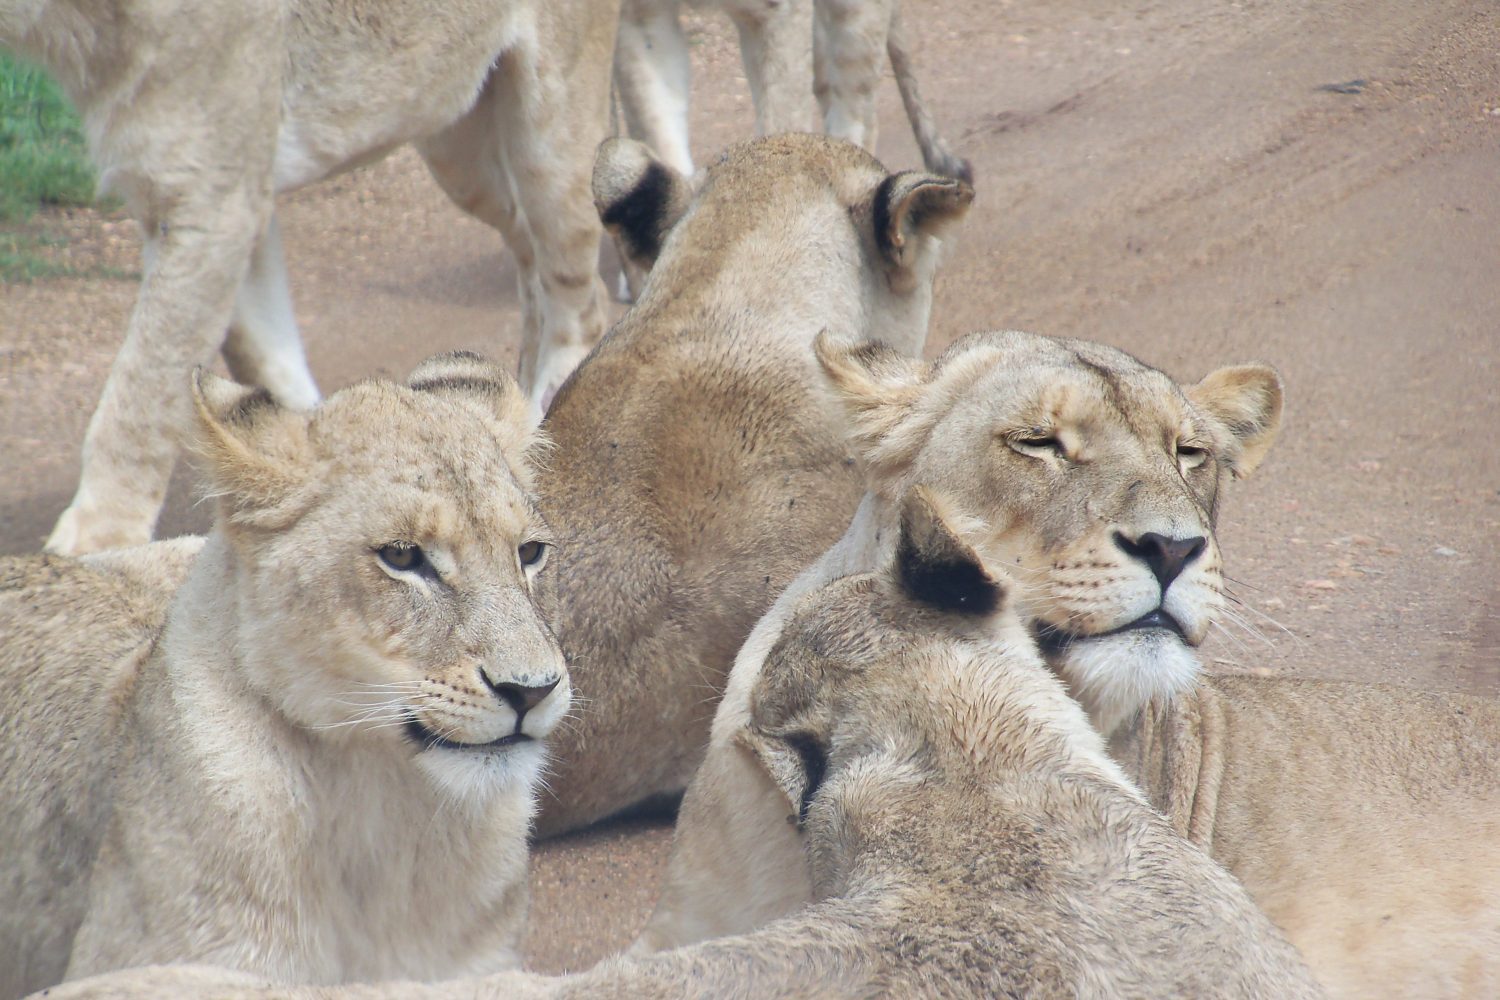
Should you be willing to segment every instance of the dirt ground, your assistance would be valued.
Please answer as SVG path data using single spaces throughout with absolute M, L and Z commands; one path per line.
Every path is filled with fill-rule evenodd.
M 1277 365 L 1290 387 L 1283 442 L 1227 505 L 1221 539 L 1247 626 L 1228 626 L 1205 649 L 1211 668 L 1339 677 L 1481 692 L 1500 690 L 1500 203 L 1500 11 L 1486 0 L 1309 4 L 1278 0 L 1126 0 L 904 0 L 904 19 L 925 91 L 954 146 L 975 163 L 978 198 L 938 285 L 929 351 L 975 328 L 1018 328 L 1108 341 L 1186 379 L 1228 362 L 1261 359 Z M 296 301 L 312 363 L 326 391 L 373 372 L 401 375 L 429 352 L 462 347 L 513 358 L 518 318 L 513 267 L 495 234 L 451 208 L 410 152 L 285 199 L 281 217 Z M 56 280 L 0 288 L 0 419 L 11 472 L 0 483 L 0 553 L 35 551 L 71 494 L 83 430 L 121 336 L 135 288 L 129 280 Z M 576 968 L 629 941 L 649 910 L 670 837 L 661 821 L 619 825 L 541 846 L 536 857 L 529 962 L 538 969 Z M 694 146 L 700 161 L 753 129 L 733 35 L 723 18 L 694 16 Z M 136 243 L 129 222 L 80 211 L 48 222 L 71 235 L 77 260 L 135 270 Z M 918 165 L 892 81 L 881 92 L 881 156 L 892 169 Z M 201 529 L 206 521 L 180 472 L 161 526 L 163 535 Z

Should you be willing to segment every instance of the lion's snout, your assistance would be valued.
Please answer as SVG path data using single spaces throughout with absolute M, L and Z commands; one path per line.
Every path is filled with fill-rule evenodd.
M 546 699 L 557 687 L 561 680 L 560 675 L 545 683 L 537 685 L 528 685 L 512 682 L 495 682 L 486 675 L 481 674 L 485 684 L 498 698 L 512 709 L 516 715 L 516 727 L 518 732 L 527 713 Z

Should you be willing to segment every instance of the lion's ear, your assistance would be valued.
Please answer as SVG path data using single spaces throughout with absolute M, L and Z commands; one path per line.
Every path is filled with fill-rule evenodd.
M 986 568 L 977 552 L 957 535 L 939 499 L 921 485 L 909 491 L 902 504 L 900 519 L 900 533 L 893 570 L 898 585 L 911 599 L 938 610 L 979 617 L 992 615 L 1002 607 L 1006 588 Z
M 232 521 L 241 525 L 270 527 L 279 522 L 275 512 L 300 486 L 309 453 L 306 415 L 280 406 L 266 389 L 241 385 L 198 368 L 192 376 L 191 392 L 197 425 L 196 451 L 203 457 L 209 494 L 220 499 Z
M 809 808 L 826 775 L 828 760 L 827 747 L 818 737 L 808 731 L 770 732 L 759 729 L 752 723 L 739 731 L 735 737 L 740 746 L 752 754 L 785 797 L 799 827 L 806 821 Z
M 643 270 L 649 270 L 656 260 L 668 233 L 685 212 L 692 195 L 692 184 L 688 179 L 653 156 L 649 148 L 636 140 L 613 137 L 605 139 L 597 151 L 592 180 L 592 194 L 602 223 L 615 239 L 621 255 L 631 264 Z
M 1220 368 L 1186 390 L 1193 404 L 1225 428 L 1235 446 L 1226 457 L 1234 477 L 1241 480 L 1250 475 L 1264 458 L 1279 433 L 1283 410 L 1283 389 L 1281 379 L 1274 369 L 1259 364 Z
M 888 176 L 876 189 L 871 210 L 876 245 L 888 268 L 892 285 L 897 290 L 908 290 L 916 284 L 916 270 L 919 264 L 931 259 L 933 244 L 947 228 L 964 217 L 974 197 L 973 188 L 964 181 L 934 173 L 903 171 Z
M 838 399 L 842 402 L 849 419 L 848 438 L 873 479 L 885 480 L 898 476 L 922 441 L 906 441 L 898 429 L 921 397 L 931 368 L 923 361 L 905 355 L 881 342 L 840 339 L 825 330 L 814 341 L 815 354 Z

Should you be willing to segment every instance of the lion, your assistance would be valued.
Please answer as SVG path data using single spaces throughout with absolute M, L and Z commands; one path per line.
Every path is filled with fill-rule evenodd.
M 798 598 L 751 689 L 748 718 L 735 743 L 778 793 L 780 810 L 814 888 L 811 906 L 749 933 L 656 955 L 610 960 L 589 971 L 559 979 L 511 974 L 429 986 L 431 996 L 598 997 L 1311 997 L 1323 996 L 1301 959 L 1233 878 L 1158 816 L 1109 756 L 1102 739 L 1044 661 L 1012 597 L 1013 592 L 943 518 L 942 504 L 917 486 L 901 502 L 892 553 L 876 571 L 835 579 Z M 62 997 L 118 998 L 204 993 L 238 998 L 305 995 L 202 970 L 161 969 L 82 984 Z M 405 986 L 362 987 L 349 997 L 413 997 Z
M 826 376 L 847 407 L 847 425 L 871 487 L 844 536 L 781 595 L 739 652 L 712 726 L 709 751 L 683 802 L 669 868 L 657 909 L 635 947 L 647 951 L 748 930 L 806 901 L 810 887 L 792 862 L 798 847 L 775 810 L 775 791 L 734 742 L 749 709 L 748 695 L 768 651 L 800 594 L 838 576 L 873 569 L 896 536 L 897 501 L 915 480 L 939 490 L 974 524 L 968 534 L 985 561 L 1018 580 L 1014 601 L 1052 666 L 1101 732 L 1108 734 L 1155 696 L 1168 696 L 1191 687 L 1197 673 L 1193 647 L 1203 640 L 1224 599 L 1213 519 L 1230 480 L 1251 474 L 1277 436 L 1282 406 L 1281 382 L 1273 369 L 1253 365 L 1222 368 L 1187 389 L 1120 351 L 1098 344 L 1007 332 L 970 334 L 929 365 L 893 350 L 822 336 L 816 346 Z
M 200 373 L 191 393 L 216 521 L 207 541 L 166 542 L 83 561 L 49 556 L 11 558 L 0 564 L 0 615 L 7 641 L 0 650 L 1 843 L 6 853 L 0 931 L 0 996 L 11 997 L 70 978 L 148 962 L 210 962 L 289 982 L 327 983 L 391 976 L 426 977 L 515 966 L 525 913 L 528 828 L 545 759 L 544 742 L 570 709 L 569 672 L 535 596 L 553 537 L 532 499 L 537 438 L 523 393 L 505 372 L 468 354 L 425 361 L 403 386 L 371 381 L 345 388 L 308 413 L 283 408 L 269 393 Z M 166 599 L 186 562 L 188 579 Z
M 942 138 L 920 94 L 901 31 L 897 0 L 688 0 L 696 7 L 720 6 L 738 30 L 746 75 L 751 89 L 759 135 L 807 128 L 802 110 L 812 89 L 821 109 L 824 132 L 874 150 L 877 136 L 874 92 L 881 78 L 883 56 L 889 60 L 926 169 L 973 183 L 970 162 L 954 154 Z M 629 135 L 648 144 L 666 163 L 685 175 L 693 172 L 687 121 L 689 78 L 688 46 L 678 15 L 681 0 L 621 0 L 621 21 L 616 43 L 614 78 Z
M 320 398 L 296 331 L 273 197 L 376 159 L 403 143 L 414 141 L 438 183 L 457 205 L 499 230 L 516 257 L 523 318 L 519 371 L 522 383 L 541 407 L 604 329 L 606 296 L 595 271 L 601 228 L 588 199 L 593 150 L 607 132 L 610 59 L 619 0 L 517 0 L 434 3 L 430 0 L 293 0 L 276 4 L 216 0 L 191 6 L 100 0 L 33 0 L 0 7 L 0 45 L 39 62 L 58 79 L 82 115 L 104 192 L 119 196 L 143 229 L 146 267 L 125 338 L 83 442 L 81 483 L 45 544 L 49 552 L 74 555 L 149 541 L 191 413 L 184 389 L 190 371 L 220 349 L 236 380 L 266 387 L 282 405 L 307 409 Z
M 1175 699 L 1158 699 L 1113 734 L 1110 750 L 1174 825 L 1232 871 L 1305 957 L 1331 995 L 1349 1000 L 1377 996 L 1461 999 L 1500 995 L 1500 700 L 1374 685 L 1281 678 L 1213 675 Z
M 542 797 L 537 830 L 544 836 L 583 826 L 648 798 L 680 793 L 702 756 L 716 699 L 739 645 L 774 598 L 811 559 L 837 538 L 860 500 L 864 484 L 847 444 L 839 404 L 820 377 L 811 341 L 824 328 L 857 340 L 880 339 L 915 357 L 923 349 L 942 234 L 966 213 L 973 191 L 959 180 L 918 171 L 889 172 L 858 146 L 816 135 L 788 134 L 740 144 L 707 168 L 697 188 L 633 140 L 609 140 L 599 149 L 594 194 L 606 226 L 648 274 L 641 297 L 562 387 L 543 425 L 554 446 L 537 498 L 564 555 L 547 578 L 557 627 L 582 705 L 577 723 L 556 736 L 554 775 Z
M 1487 995 L 1500 974 L 1500 820 L 1500 703 L 1352 684 L 1202 676 L 1193 651 L 1222 609 L 1221 558 L 1212 532 L 1225 488 L 1260 464 L 1279 430 L 1283 393 L 1276 373 L 1262 366 L 1230 366 L 1186 388 L 1111 347 L 1019 333 L 987 333 L 962 339 L 930 366 L 875 348 L 820 341 L 818 354 L 844 398 L 872 487 L 846 535 L 773 606 L 739 654 L 714 722 L 710 749 L 684 800 L 661 900 L 635 948 L 639 953 L 748 930 L 804 904 L 811 891 L 769 782 L 735 744 L 761 664 L 800 594 L 830 578 L 875 566 L 896 532 L 892 500 L 915 479 L 951 496 L 984 563 L 1017 579 L 1014 599 L 1048 660 L 1132 777 L 1181 832 L 1226 865 L 1308 959 L 1320 981 L 1338 996 L 1369 996 L 1401 982 L 1409 995 Z

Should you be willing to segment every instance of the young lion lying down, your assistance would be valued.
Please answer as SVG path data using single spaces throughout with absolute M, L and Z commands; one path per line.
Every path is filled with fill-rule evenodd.
M 774 781 L 803 847 L 817 902 L 756 932 L 655 955 L 608 961 L 591 971 L 557 980 L 513 974 L 432 985 L 355 988 L 348 996 L 641 997 L 1314 997 L 1320 992 L 1299 959 L 1233 878 L 1175 833 L 1121 774 L 1083 712 L 1045 665 L 1006 592 L 919 487 L 905 500 L 895 556 L 878 571 L 835 580 L 801 598 L 753 687 L 749 720 L 737 739 Z M 130 972 L 57 990 L 55 997 L 141 997 L 200 990 L 222 997 L 312 994 L 271 988 L 261 995 L 249 981 L 199 968 Z
M 548 529 L 532 507 L 527 403 L 508 374 L 469 355 L 448 355 L 423 363 L 404 386 L 372 381 L 346 388 L 308 414 L 281 409 L 267 394 L 202 374 L 193 394 L 217 524 L 165 615 L 152 580 L 185 558 L 184 543 L 164 543 L 84 561 L 39 557 L 0 561 L 0 760 L 0 893 L 0 997 L 12 997 L 72 977 L 149 962 L 207 961 L 295 983 L 483 971 L 515 965 L 525 906 L 526 836 L 546 737 L 569 708 L 570 685 L 561 654 L 530 593 L 546 555 Z

